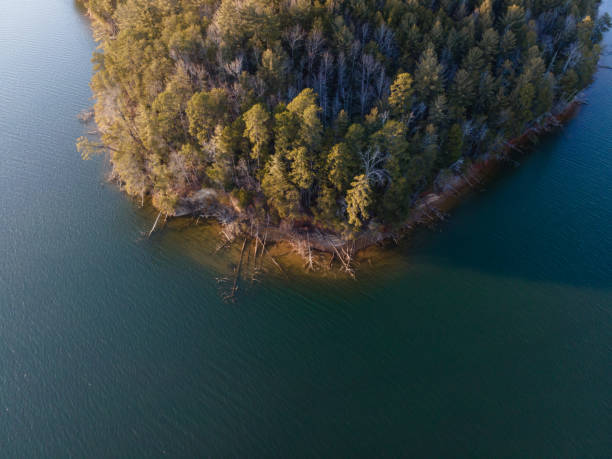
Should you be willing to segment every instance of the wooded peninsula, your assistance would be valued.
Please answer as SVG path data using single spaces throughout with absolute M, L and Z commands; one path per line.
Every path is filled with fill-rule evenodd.
M 592 80 L 601 51 L 599 43 L 612 22 L 607 14 L 599 16 L 597 0 L 173 0 L 85 0 L 99 47 L 93 58 L 95 74 L 92 79 L 99 139 L 79 138 L 78 146 L 85 158 L 99 151 L 109 151 L 113 175 L 127 193 L 143 201 L 149 197 L 162 216 L 193 214 L 216 218 L 228 226 L 243 221 L 350 241 L 362 234 L 390 232 L 409 221 L 426 192 L 442 192 L 458 180 L 469 180 L 470 171 L 484 159 L 504 155 L 513 144 L 512 140 L 552 125 Z

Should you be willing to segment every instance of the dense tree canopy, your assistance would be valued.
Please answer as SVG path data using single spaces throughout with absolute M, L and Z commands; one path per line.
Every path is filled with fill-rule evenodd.
M 169 214 L 182 196 L 203 187 L 242 191 L 241 196 L 263 197 L 269 216 L 285 219 L 315 218 L 320 225 L 341 230 L 356 230 L 374 220 L 390 223 L 405 218 L 416 195 L 442 170 L 468 163 L 483 152 L 494 152 L 534 123 L 563 106 L 590 82 L 595 71 L 603 32 L 611 25 L 608 15 L 598 17 L 596 0 L 288 0 L 91 0 L 87 1 L 101 47 L 94 57 L 96 71 L 91 84 L 96 96 L 96 116 L 115 171 L 128 193 L 142 197 L 150 195 L 154 206 Z

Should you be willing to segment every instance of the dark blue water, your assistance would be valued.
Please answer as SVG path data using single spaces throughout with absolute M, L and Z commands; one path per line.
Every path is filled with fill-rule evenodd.
M 463 205 L 436 232 L 420 232 L 401 248 L 362 266 L 357 281 L 290 274 L 290 280 L 272 274 L 251 285 L 235 305 L 222 303 L 215 278 L 229 269 L 229 256 L 211 254 L 215 245 L 211 230 L 177 222 L 148 240 L 141 235 L 153 223 L 152 211 L 140 209 L 104 179 L 105 160 L 82 162 L 73 144 L 84 129 L 75 115 L 89 105 L 90 54 L 94 48 L 88 23 L 70 0 L 3 2 L 0 25 L 0 456 L 243 456 L 377 455 L 514 456 L 608 456 L 612 455 L 612 70 L 601 69 L 586 95 L 589 102 L 562 132 L 543 141 L 531 156 Z M 601 61 L 612 66 L 611 55 Z

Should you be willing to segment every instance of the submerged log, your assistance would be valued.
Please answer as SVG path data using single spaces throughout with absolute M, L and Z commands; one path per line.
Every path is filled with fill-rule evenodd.
M 257 238 L 261 245 L 262 246 L 260 258 L 260 264 L 259 268 L 261 269 L 263 266 L 263 254 L 265 253 L 267 240 L 268 232 L 267 226 L 266 228 L 266 232 L 264 233 L 264 237 L 263 241 L 259 238 L 258 234 Z
M 269 252 L 266 247 L 265 241 L 265 239 L 263 243 L 258 237 L 260 243 L 262 246 L 262 254 L 267 253 L 273 263 L 283 275 L 287 278 L 289 278 L 289 277 L 285 271 L 283 270 L 281 266 L 276 260 Z M 266 236 L 264 237 L 267 237 L 267 233 L 266 231 Z M 261 255 L 260 258 L 264 258 Z
M 147 237 L 149 238 L 156 228 L 160 218 L 162 214 L 161 210 L 158 214 L 153 226 L 149 232 Z
M 236 268 L 235 275 L 232 288 L 229 295 L 226 298 L 227 300 L 235 298 L 236 293 L 238 289 L 239 279 L 241 271 L 242 266 L 242 262 L 248 238 L 245 236 L 243 243 L 240 254 L 239 262 Z
M 285 275 L 285 277 L 290 278 L 282 268 L 281 266 L 272 255 L 269 254 L 271 260 L 283 275 Z

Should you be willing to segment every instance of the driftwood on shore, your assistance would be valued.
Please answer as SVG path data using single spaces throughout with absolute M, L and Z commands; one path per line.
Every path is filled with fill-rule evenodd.
M 344 271 L 352 277 L 355 278 L 355 272 L 352 265 L 353 260 L 355 253 L 355 242 L 353 239 L 351 247 L 349 244 L 347 244 L 339 249 L 331 240 L 330 245 L 333 251 L 332 255 L 334 255 L 337 257 Z M 334 259 L 334 256 L 329 261 L 330 270 Z M 320 237 L 327 238 L 323 233 L 319 231 Z

